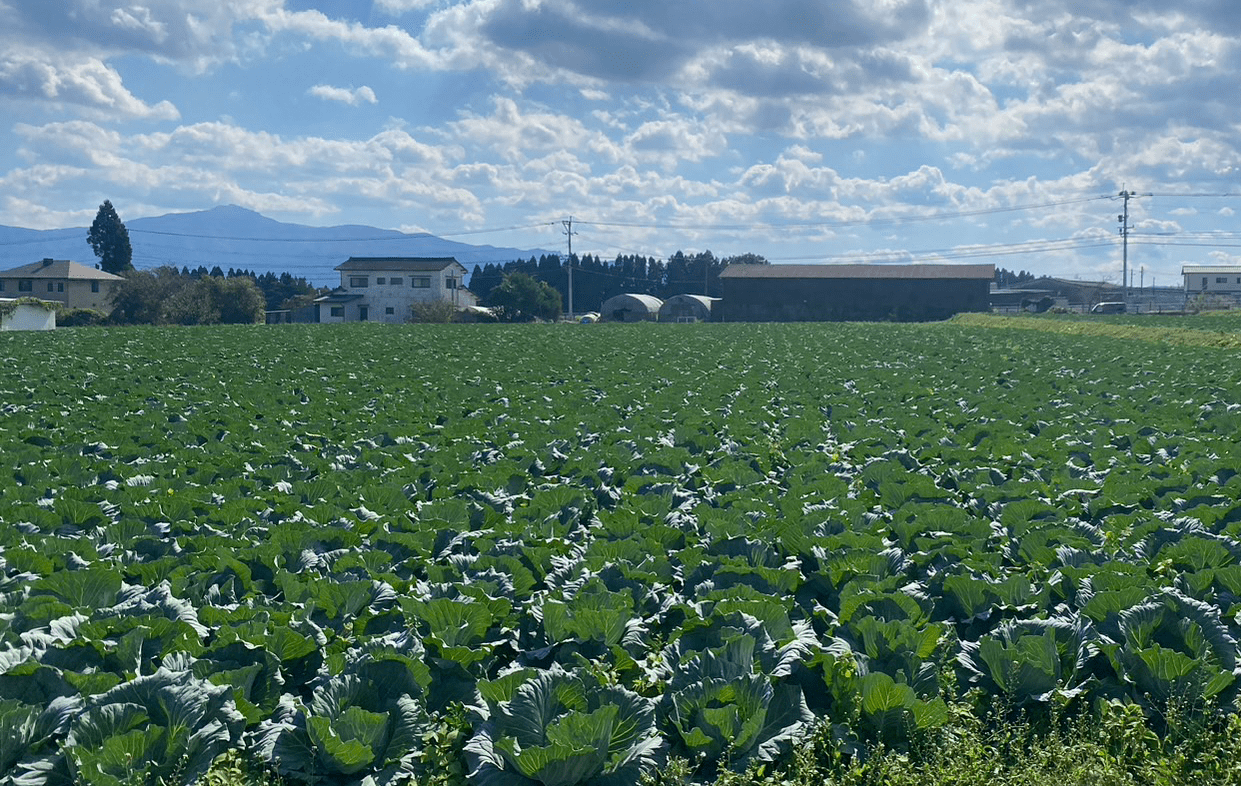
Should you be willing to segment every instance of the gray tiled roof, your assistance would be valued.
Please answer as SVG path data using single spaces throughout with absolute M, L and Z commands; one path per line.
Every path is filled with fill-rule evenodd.
M 373 271 L 396 272 L 434 272 L 443 270 L 448 267 L 461 264 L 453 257 L 445 257 L 424 258 L 420 257 L 411 258 L 406 257 L 352 257 L 334 269 L 341 271 Z

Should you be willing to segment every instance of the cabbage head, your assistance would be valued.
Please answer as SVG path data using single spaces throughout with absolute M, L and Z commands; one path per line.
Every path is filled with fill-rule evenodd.
M 622 688 L 601 684 L 596 677 L 580 669 L 571 672 L 558 669 L 534 673 L 503 696 L 486 697 L 485 720 L 465 747 L 472 781 L 483 786 L 572 786 L 576 784 L 630 784 L 638 782 L 643 773 L 653 768 L 660 741 L 656 729 L 654 702 Z

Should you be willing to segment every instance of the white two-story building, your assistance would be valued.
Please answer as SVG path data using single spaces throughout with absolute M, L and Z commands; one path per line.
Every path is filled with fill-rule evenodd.
M 1184 264 L 1182 268 L 1186 294 L 1189 298 L 1200 294 L 1234 296 L 1241 295 L 1241 265 L 1198 265 Z
M 316 299 L 317 321 L 325 323 L 367 321 L 402 323 L 411 321 L 414 304 L 439 300 L 451 302 L 459 308 L 477 306 L 477 297 L 463 286 L 462 281 L 468 270 L 453 258 L 365 257 L 352 257 L 334 269 L 341 272 L 341 284 L 329 294 Z

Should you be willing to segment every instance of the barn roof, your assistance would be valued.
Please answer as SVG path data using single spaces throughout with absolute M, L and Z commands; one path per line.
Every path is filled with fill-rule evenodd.
M 0 276 L 29 278 L 113 281 L 122 281 L 122 277 L 69 260 L 57 260 L 48 258 L 39 261 L 0 272 Z
M 731 264 L 719 275 L 723 278 L 746 279 L 833 279 L 838 278 L 861 279 L 979 279 L 990 280 L 994 278 L 995 268 L 993 264 L 780 264 L 765 265 Z

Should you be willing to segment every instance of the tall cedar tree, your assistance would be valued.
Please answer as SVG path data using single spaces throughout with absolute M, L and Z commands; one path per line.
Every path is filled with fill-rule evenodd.
M 100 207 L 88 233 L 87 239 L 95 254 L 101 260 L 101 269 L 105 272 L 120 275 L 134 270 L 132 263 L 132 249 L 128 232 L 109 200 L 105 200 Z

